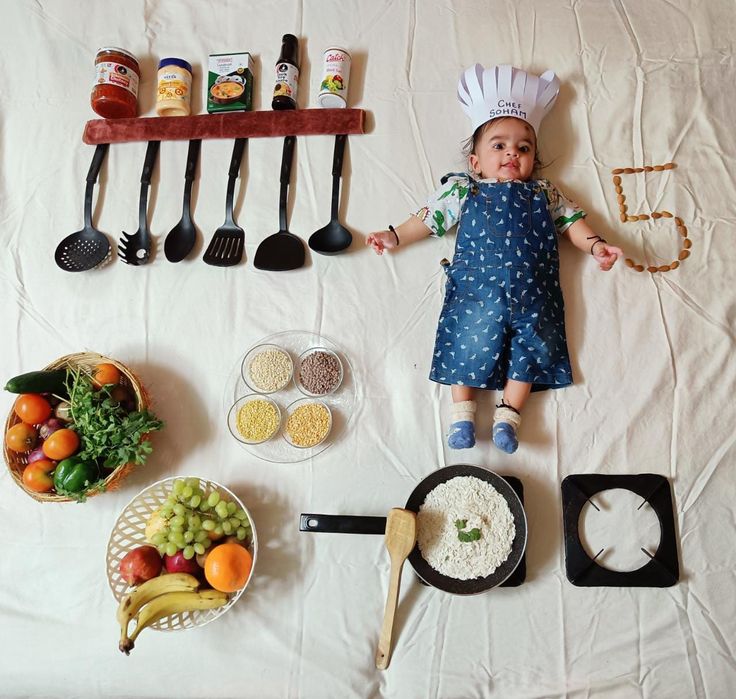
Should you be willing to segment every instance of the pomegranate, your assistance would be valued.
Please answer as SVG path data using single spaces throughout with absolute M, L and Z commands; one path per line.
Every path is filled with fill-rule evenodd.
M 130 586 L 135 586 L 140 584 L 159 575 L 162 569 L 162 562 L 161 557 L 155 547 L 145 545 L 136 548 L 127 553 L 120 562 L 119 570 L 122 577 Z

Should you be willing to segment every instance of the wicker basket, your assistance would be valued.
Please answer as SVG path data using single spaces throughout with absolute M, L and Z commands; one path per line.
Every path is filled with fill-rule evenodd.
M 120 362 L 96 353 L 87 352 L 63 356 L 43 368 L 47 370 L 53 370 L 65 368 L 79 368 L 87 371 L 91 374 L 97 364 L 104 363 L 109 363 L 118 368 L 121 373 L 120 383 L 134 392 L 137 410 L 146 410 L 149 405 L 149 399 L 145 389 L 135 374 L 127 367 Z M 4 442 L 4 456 L 6 464 L 15 483 L 26 493 L 35 500 L 41 502 L 72 502 L 72 498 L 51 492 L 43 493 L 35 492 L 26 488 L 22 480 L 23 471 L 27 463 L 27 455 L 9 450 Z M 103 488 L 99 490 L 95 489 L 88 493 L 87 497 L 95 496 L 101 490 L 114 490 L 131 470 L 135 464 L 129 463 L 117 467 L 104 479 Z M 12 409 L 5 423 L 5 432 L 20 420 Z

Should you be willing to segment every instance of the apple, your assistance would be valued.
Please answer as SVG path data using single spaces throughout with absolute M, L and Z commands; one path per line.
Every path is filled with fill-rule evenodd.
M 135 586 L 160 575 L 162 568 L 162 560 L 156 548 L 152 546 L 145 545 L 136 548 L 127 553 L 120 562 L 119 570 L 122 578 L 127 582 L 129 586 Z
M 165 568 L 168 573 L 186 573 L 196 575 L 201 572 L 201 569 L 194 557 L 190 559 L 185 558 L 182 551 L 178 551 L 174 556 L 164 555 L 164 564 Z

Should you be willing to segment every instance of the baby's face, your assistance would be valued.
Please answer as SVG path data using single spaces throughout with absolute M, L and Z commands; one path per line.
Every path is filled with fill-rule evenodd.
M 536 139 L 532 127 L 520 119 L 509 117 L 494 122 L 486 128 L 476 142 L 475 152 L 469 156 L 469 162 L 473 171 L 483 179 L 496 178 L 502 180 L 528 180 L 533 173 L 536 148 Z

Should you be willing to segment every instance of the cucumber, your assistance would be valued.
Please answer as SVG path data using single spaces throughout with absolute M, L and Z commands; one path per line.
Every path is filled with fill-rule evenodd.
M 60 369 L 56 370 L 46 370 L 30 372 L 13 377 L 5 384 L 5 390 L 15 394 L 34 393 L 52 393 L 63 397 L 67 395 L 66 383 L 67 375 L 67 369 Z

